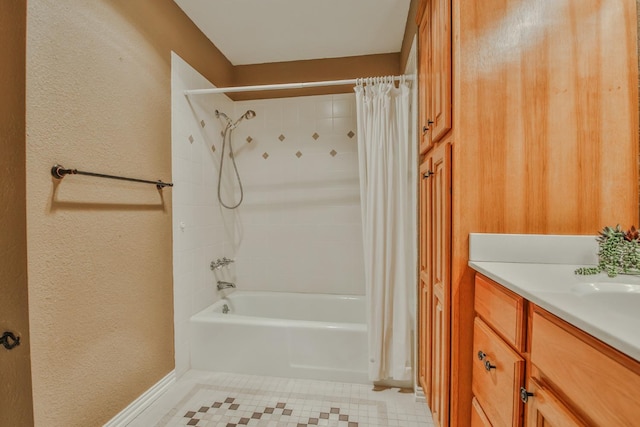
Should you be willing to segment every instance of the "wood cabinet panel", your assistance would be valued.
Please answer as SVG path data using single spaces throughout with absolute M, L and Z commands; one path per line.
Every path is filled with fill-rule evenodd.
M 419 348 L 418 375 L 420 385 L 422 388 L 428 403 L 431 404 L 431 388 L 432 344 L 432 313 L 431 308 L 433 297 L 430 287 L 425 281 L 421 279 L 419 293 L 419 323 L 418 327 L 419 335 L 419 340 L 418 344 Z
M 636 2 L 632 0 L 586 0 L 576 1 L 485 0 L 457 2 L 458 29 L 454 35 L 457 63 L 455 81 L 455 138 L 462 143 L 456 155 L 460 181 L 455 183 L 460 195 L 454 202 L 468 227 L 462 226 L 461 238 L 467 238 L 466 231 L 503 233 L 592 234 L 607 224 L 637 224 L 638 217 L 638 74 L 636 27 Z
M 487 417 L 494 426 L 506 426 L 519 425 L 522 413 L 522 406 L 519 396 L 519 389 L 524 383 L 525 360 L 499 337 L 486 323 L 477 317 L 474 322 L 474 340 L 473 351 L 476 356 L 473 363 L 472 390 L 474 395 L 484 410 Z
M 433 291 L 433 349 L 432 378 L 432 389 L 431 410 L 434 423 L 437 427 L 444 427 L 449 425 L 449 414 L 448 410 L 449 406 L 449 357 L 450 351 L 449 346 L 448 325 L 449 321 L 447 317 L 448 310 L 445 304 L 444 289 L 440 286 L 434 286 Z
M 475 281 L 475 292 L 474 307 L 477 314 L 481 317 L 499 334 L 510 344 L 517 350 L 521 352 L 525 351 L 525 321 L 526 317 L 525 308 L 525 299 L 500 285 L 477 273 Z
M 594 425 L 610 426 L 637 425 L 640 419 L 640 403 L 636 391 L 640 389 L 639 363 L 632 360 L 539 308 L 534 307 L 531 331 L 531 362 L 534 366 L 534 377 L 540 383 L 561 391 L 563 400 L 583 419 Z

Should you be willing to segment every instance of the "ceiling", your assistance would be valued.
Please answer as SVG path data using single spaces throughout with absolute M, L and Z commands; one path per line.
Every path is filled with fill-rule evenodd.
M 389 53 L 400 51 L 411 0 L 174 0 L 178 5 L 227 58 L 234 65 L 240 65 Z

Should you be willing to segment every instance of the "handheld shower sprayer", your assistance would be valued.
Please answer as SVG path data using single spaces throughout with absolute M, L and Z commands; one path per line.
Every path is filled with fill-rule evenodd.
M 224 113 L 217 110 L 215 110 L 215 114 L 216 118 L 223 117 L 227 123 L 223 135 L 223 140 L 222 151 L 220 159 L 220 165 L 218 175 L 218 199 L 221 205 L 228 209 L 235 209 L 242 203 L 243 197 L 243 188 L 237 168 L 231 140 L 231 136 L 232 132 L 243 119 L 247 119 L 248 120 L 254 118 L 257 114 L 252 110 L 248 110 L 234 122 Z M 240 199 L 237 204 L 231 206 L 227 205 L 222 201 L 221 194 L 221 183 L 225 149 L 227 140 L 228 139 L 230 155 L 240 190 Z

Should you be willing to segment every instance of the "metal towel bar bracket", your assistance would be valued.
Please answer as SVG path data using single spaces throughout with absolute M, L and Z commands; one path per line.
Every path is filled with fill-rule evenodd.
M 81 171 L 74 169 L 65 169 L 63 166 L 55 164 L 51 169 L 51 174 L 54 178 L 58 179 L 62 179 L 65 175 L 74 174 L 90 176 L 104 178 L 128 181 L 143 183 L 152 184 L 156 185 L 157 189 L 160 190 L 165 187 L 172 187 L 174 183 L 169 183 L 159 180 L 155 181 L 124 177 L 91 172 Z

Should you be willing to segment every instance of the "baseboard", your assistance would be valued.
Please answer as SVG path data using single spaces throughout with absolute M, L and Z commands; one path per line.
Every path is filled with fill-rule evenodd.
M 168 387 L 174 383 L 176 379 L 176 374 L 174 369 L 172 371 L 136 399 L 113 418 L 102 426 L 104 427 L 124 427 L 140 414 L 145 409 L 168 389 Z
M 416 403 L 417 402 L 426 402 L 426 397 L 422 388 L 423 387 L 417 386 L 415 390 L 415 394 L 414 394 Z

